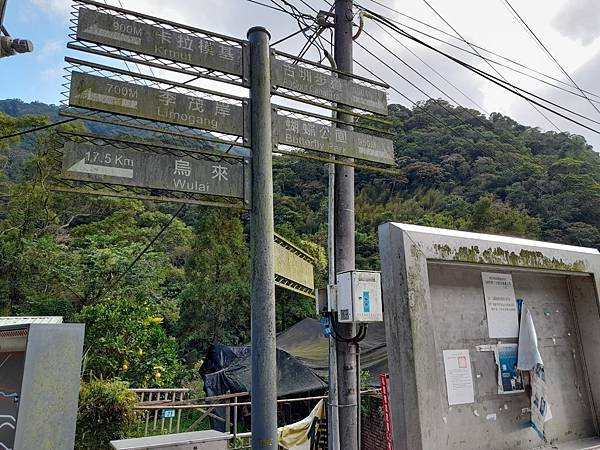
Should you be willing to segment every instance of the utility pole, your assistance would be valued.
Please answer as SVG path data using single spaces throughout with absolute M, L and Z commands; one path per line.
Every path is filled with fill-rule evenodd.
M 358 450 L 360 446 L 358 440 L 358 422 L 359 418 L 357 358 L 356 345 L 351 342 L 344 342 L 336 341 L 337 350 L 339 426 L 340 448 L 344 450 Z M 335 245 L 335 273 L 355 269 L 355 223 L 354 200 L 354 167 L 339 165 L 335 166 L 334 219 Z M 353 0 L 335 0 L 335 22 L 334 57 L 338 70 L 348 73 L 353 73 Z M 343 338 L 353 338 L 356 334 L 356 326 L 350 323 L 344 324 L 338 323 L 337 332 Z M 352 122 L 352 116 L 338 112 L 338 119 L 348 122 Z M 352 129 L 352 126 L 337 124 L 341 128 Z
M 251 326 L 251 359 L 252 367 L 251 414 L 252 450 L 272 449 L 278 450 L 277 431 L 277 393 L 275 304 L 274 243 L 272 156 L 273 147 L 272 132 L 270 38 L 268 31 L 262 27 L 252 27 L 247 34 L 250 46 L 250 92 L 251 114 L 252 185 L 251 234 L 252 269 Z

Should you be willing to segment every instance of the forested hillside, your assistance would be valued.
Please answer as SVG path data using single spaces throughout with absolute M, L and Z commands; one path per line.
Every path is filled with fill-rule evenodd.
M 172 385 L 192 375 L 208 344 L 215 341 L 241 345 L 249 339 L 249 263 L 247 235 L 247 213 L 188 206 L 136 263 L 132 262 L 172 217 L 178 206 L 105 198 L 95 198 L 52 192 L 45 177 L 46 163 L 43 151 L 53 144 L 51 128 L 32 137 L 0 141 L 2 155 L 0 179 L 0 304 L 2 314 L 56 314 L 87 323 L 85 372 L 91 377 L 120 378 L 138 386 Z M 391 108 L 397 164 L 401 175 L 356 171 L 357 266 L 362 269 L 378 268 L 377 226 L 387 220 L 482 232 L 497 233 L 600 248 L 600 158 L 583 138 L 525 127 L 498 113 L 486 118 L 475 111 L 455 108 L 441 101 L 429 101 L 412 110 L 395 104 Z M 322 163 L 277 156 L 274 166 L 276 229 L 318 258 L 320 283 L 324 283 L 327 224 L 327 171 Z M 0 103 L 0 136 L 56 119 L 56 107 L 7 100 Z M 278 329 L 282 329 L 313 312 L 312 301 L 278 290 Z M 83 127 L 67 123 L 64 127 Z

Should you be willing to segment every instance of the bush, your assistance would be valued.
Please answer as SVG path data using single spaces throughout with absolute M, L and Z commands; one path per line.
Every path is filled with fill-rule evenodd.
M 95 378 L 112 379 L 116 378 L 129 382 L 134 388 L 153 387 L 171 387 L 177 384 L 182 376 L 182 368 L 177 355 L 177 345 L 174 338 L 168 336 L 162 324 L 163 318 L 157 315 L 156 307 L 148 302 L 137 302 L 127 299 L 118 299 L 87 306 L 76 317 L 76 321 L 84 322 L 86 327 L 85 338 L 85 346 L 84 379 Z
M 125 438 L 128 430 L 132 427 L 135 420 L 134 407 L 136 403 L 136 397 L 134 393 L 128 390 L 128 384 L 121 381 L 93 380 L 89 382 L 82 382 L 80 390 L 76 437 L 76 450 L 102 450 L 111 448 L 109 444 L 111 440 Z

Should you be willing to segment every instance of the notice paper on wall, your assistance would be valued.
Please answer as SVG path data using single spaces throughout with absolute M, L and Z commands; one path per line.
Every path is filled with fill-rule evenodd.
M 443 353 L 446 381 L 448 401 L 450 406 L 452 405 L 474 403 L 474 390 L 470 358 L 468 349 L 462 350 L 444 350 Z
M 517 368 L 517 356 L 518 344 L 497 344 L 495 352 L 496 363 L 498 367 L 498 394 L 506 394 L 524 392 L 524 388 L 522 374 Z
M 482 277 L 485 301 L 489 335 L 490 338 L 509 338 L 518 337 L 519 329 L 517 307 L 513 283 L 511 274 L 482 272 Z
M 546 388 L 545 373 L 543 367 L 539 366 L 535 370 L 531 372 L 531 385 L 532 389 L 531 404 L 531 419 L 534 427 L 543 438 L 545 429 L 545 423 L 553 417 L 550 408 L 550 404 L 547 397 Z

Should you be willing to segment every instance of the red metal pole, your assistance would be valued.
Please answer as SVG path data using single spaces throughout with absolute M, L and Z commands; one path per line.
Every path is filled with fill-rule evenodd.
M 386 442 L 386 450 L 393 450 L 393 441 L 391 427 L 391 420 L 389 402 L 388 379 L 388 375 L 383 372 L 380 376 L 381 392 L 384 417 L 384 421 Z

